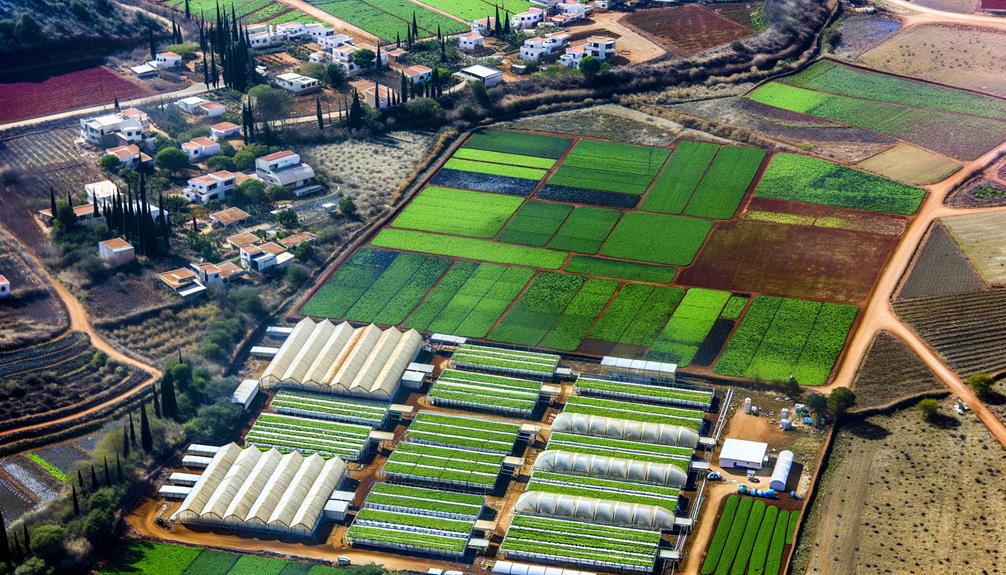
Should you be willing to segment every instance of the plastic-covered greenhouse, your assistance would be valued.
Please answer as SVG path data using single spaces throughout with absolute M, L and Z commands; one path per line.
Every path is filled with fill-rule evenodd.
M 699 435 L 695 430 L 681 426 L 639 421 L 602 416 L 564 412 L 555 417 L 551 430 L 600 437 L 604 437 L 694 448 L 698 445 Z
M 539 455 L 534 465 L 534 470 L 552 473 L 563 473 L 591 477 L 635 481 L 667 486 L 681 486 L 687 482 L 687 472 L 680 467 L 672 464 L 658 463 L 615 457 L 569 452 L 558 450 L 554 451 L 548 450 Z
M 274 449 L 264 452 L 254 448 L 243 449 L 232 442 L 220 449 L 172 518 L 184 523 L 237 530 L 250 530 L 308 537 L 313 535 L 322 519 L 324 506 L 333 492 L 346 476 L 347 464 L 338 458 L 326 460 L 317 455 L 304 456 L 296 451 L 285 455 Z
M 407 366 L 416 356 L 422 344 L 422 336 L 415 330 L 402 332 L 394 328 L 383 330 L 374 325 L 357 328 L 346 322 L 336 325 L 327 320 L 316 323 L 308 317 L 297 324 L 263 374 L 261 380 L 266 387 L 288 387 L 388 401 L 394 397 Z
M 674 525 L 675 514 L 662 507 L 612 501 L 593 498 L 531 491 L 521 495 L 515 506 L 515 512 L 533 515 L 542 515 L 580 519 L 592 523 L 660 530 L 671 529 Z

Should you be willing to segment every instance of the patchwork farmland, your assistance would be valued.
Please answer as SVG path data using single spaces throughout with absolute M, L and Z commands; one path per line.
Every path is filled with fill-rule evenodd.
M 492 130 L 474 132 L 441 166 L 418 193 L 366 245 L 352 254 L 299 310 L 303 315 L 401 326 L 422 331 L 591 355 L 613 354 L 669 362 L 731 376 L 785 378 L 795 369 L 813 385 L 825 383 L 855 318 L 855 306 L 838 321 L 801 357 L 777 361 L 769 350 L 762 358 L 716 360 L 724 350 L 759 344 L 772 325 L 745 321 L 749 301 L 759 302 L 763 295 L 789 298 L 817 310 L 828 301 L 855 305 L 864 301 L 911 214 L 916 211 L 926 191 L 795 153 L 770 156 L 762 149 L 681 140 L 671 149 L 615 143 L 573 136 Z M 465 401 L 456 384 L 441 386 L 440 402 Z M 751 336 L 751 341 L 732 346 L 728 340 L 736 325 Z M 509 407 L 525 414 L 533 398 L 508 401 Z M 853 256 L 862 264 L 849 267 Z

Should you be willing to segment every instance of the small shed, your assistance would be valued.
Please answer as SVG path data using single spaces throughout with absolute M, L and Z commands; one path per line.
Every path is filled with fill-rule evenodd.
M 323 514 L 325 519 L 341 522 L 345 520 L 347 512 L 349 508 L 349 502 L 340 500 L 332 499 L 328 500 L 323 509 Z
M 770 488 L 779 491 L 785 491 L 793 463 L 794 456 L 793 451 L 785 450 L 780 452 L 772 473 L 770 484 Z
M 128 242 L 121 238 L 114 238 L 99 242 L 99 258 L 110 267 L 117 267 L 135 260 L 135 252 L 133 246 Z
M 260 388 L 260 384 L 259 380 L 253 379 L 244 379 L 239 385 L 232 394 L 231 403 L 242 405 L 245 410 L 248 410 L 258 393 Z
M 173 485 L 190 486 L 194 486 L 199 481 L 202 476 L 201 474 L 195 474 L 179 472 L 174 472 L 169 476 L 168 483 Z
M 477 64 L 462 69 L 455 73 L 455 76 L 464 81 L 476 81 L 484 84 L 487 88 L 495 86 L 503 82 L 503 72 L 499 70 L 482 65 Z
M 189 495 L 193 488 L 188 486 L 170 485 L 163 485 L 158 489 L 158 494 L 162 497 L 166 499 L 182 500 Z
M 719 459 L 719 465 L 723 468 L 737 468 L 761 470 L 768 447 L 767 443 L 731 438 L 727 438 L 723 444 Z
M 188 446 L 186 450 L 186 454 L 191 455 L 211 457 L 215 456 L 219 452 L 220 448 L 219 446 L 215 446 L 193 443 Z

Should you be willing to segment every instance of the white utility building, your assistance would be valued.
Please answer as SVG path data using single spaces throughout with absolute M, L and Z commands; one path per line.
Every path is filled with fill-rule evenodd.
M 245 530 L 309 537 L 314 534 L 322 519 L 325 505 L 347 474 L 346 462 L 336 457 L 327 461 L 317 454 L 305 456 L 296 451 L 284 455 L 276 449 L 263 452 L 256 448 L 243 449 L 232 442 L 220 449 L 171 519 L 184 523 L 238 531 Z
M 262 375 L 261 380 L 265 388 L 286 387 L 387 401 L 391 400 L 398 391 L 402 377 L 408 366 L 416 357 L 422 347 L 422 336 L 415 330 L 402 332 L 394 328 L 383 330 L 373 324 L 355 329 L 348 321 L 336 324 L 326 320 L 316 323 L 308 317 L 298 323 Z
M 739 468 L 760 470 L 763 466 L 768 447 L 767 443 L 729 438 L 726 438 L 723 444 L 719 459 L 719 466 L 726 469 L 733 468 Z
M 779 491 L 785 491 L 788 481 L 794 458 L 793 452 L 788 450 L 781 451 L 774 467 L 770 482 L 770 488 Z

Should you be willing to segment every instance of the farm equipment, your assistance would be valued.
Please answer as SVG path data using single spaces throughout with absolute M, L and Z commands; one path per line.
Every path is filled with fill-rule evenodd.
M 741 495 L 748 495 L 753 497 L 757 497 L 769 499 L 776 499 L 776 491 L 772 489 L 760 490 L 743 485 L 738 485 L 738 493 Z

